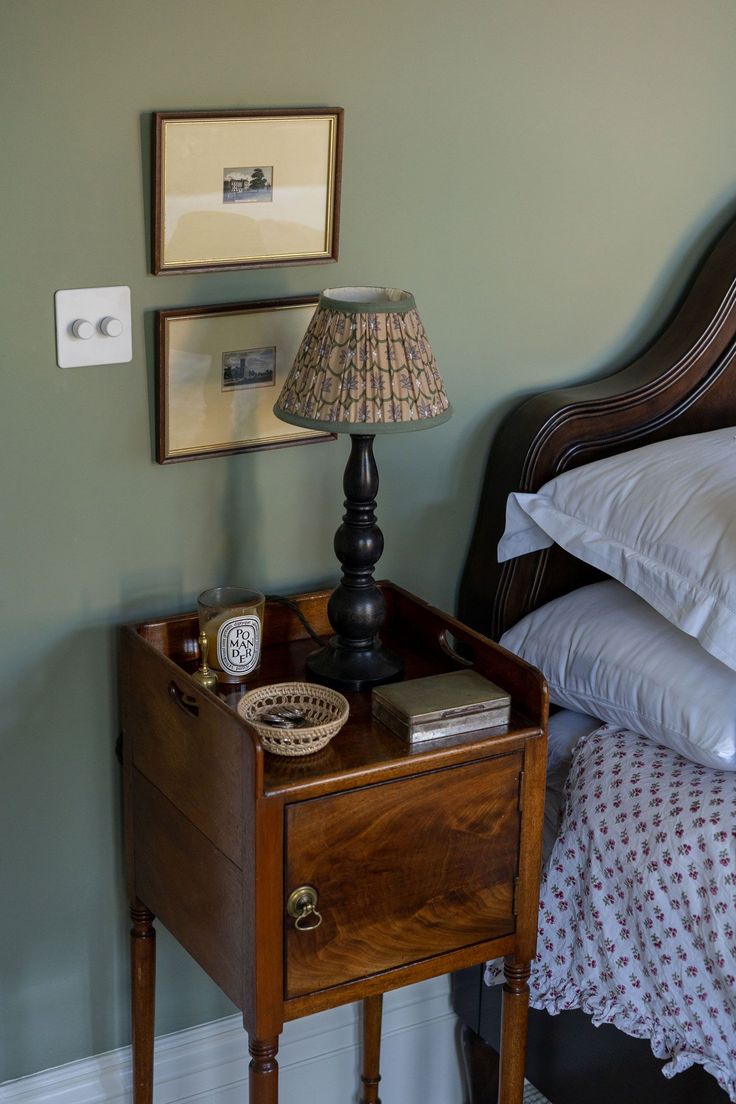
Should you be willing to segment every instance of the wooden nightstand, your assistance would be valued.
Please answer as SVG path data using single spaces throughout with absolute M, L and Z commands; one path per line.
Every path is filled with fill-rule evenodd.
M 153 1079 L 154 915 L 160 920 L 241 1010 L 250 1041 L 250 1104 L 277 1104 L 278 1094 L 277 1046 L 284 1022 L 356 999 L 365 1000 L 363 1104 L 378 1102 L 378 1064 L 383 992 L 499 956 L 506 956 L 499 1104 L 518 1104 L 522 1100 L 529 966 L 535 950 L 546 751 L 547 691 L 540 674 L 463 625 L 390 584 L 383 584 L 387 607 L 386 644 L 404 656 L 407 679 L 460 667 L 453 640 L 470 649 L 476 669 L 512 693 L 512 716 L 509 726 L 466 734 L 412 749 L 371 716 L 370 693 L 348 695 L 352 712 L 346 725 L 325 750 L 296 761 L 268 755 L 229 702 L 198 687 L 188 674 L 197 665 L 197 617 L 184 616 L 122 630 L 121 679 L 128 885 L 132 917 L 134 1104 L 151 1104 Z M 271 603 L 266 608 L 260 684 L 303 677 L 304 658 L 315 646 L 291 611 Z M 289 896 L 303 885 L 317 890 L 320 925 L 299 931 L 286 909 Z M 329 635 L 325 591 L 294 599 L 318 632 Z

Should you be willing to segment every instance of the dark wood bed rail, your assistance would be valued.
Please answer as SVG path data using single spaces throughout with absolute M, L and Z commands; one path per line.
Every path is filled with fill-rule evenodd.
M 626 367 L 607 377 L 588 384 L 544 392 L 529 399 L 504 419 L 491 448 L 476 522 L 460 586 L 459 619 L 496 639 L 509 627 L 533 609 L 596 578 L 595 573 L 556 547 L 498 565 L 495 550 L 503 530 L 507 495 L 512 491 L 535 491 L 548 480 L 566 470 L 612 454 L 664 439 L 736 424 L 736 220 L 729 225 L 709 251 L 659 336 Z
M 496 640 L 526 613 L 598 577 L 595 572 L 556 547 L 498 565 L 495 551 L 504 527 L 506 497 L 513 490 L 533 492 L 557 474 L 584 463 L 663 439 L 736 424 L 736 218 L 712 245 L 658 337 L 623 369 L 588 384 L 548 391 L 532 397 L 505 418 L 491 445 L 476 522 L 458 594 L 460 620 Z M 674 1104 L 725 1104 L 726 1096 L 713 1079 L 697 1066 L 666 1082 L 646 1040 L 631 1039 L 608 1024 L 594 1029 L 585 1014 L 573 1010 L 554 1017 L 530 1010 L 527 1076 L 554 1102 L 586 1104 L 593 1096 L 603 1104 L 626 1100 Z M 482 1040 L 497 1040 L 499 993 L 483 984 L 480 970 L 454 975 L 454 1005 L 462 1019 L 469 1098 L 472 1104 L 491 1104 L 495 1099 L 493 1056 Z

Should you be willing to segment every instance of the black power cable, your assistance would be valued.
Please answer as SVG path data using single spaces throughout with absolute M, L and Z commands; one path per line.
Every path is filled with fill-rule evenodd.
M 308 621 L 297 604 L 289 598 L 280 595 L 266 594 L 266 600 L 284 605 L 295 615 L 313 640 L 324 647 L 327 643 L 324 638 L 319 636 Z

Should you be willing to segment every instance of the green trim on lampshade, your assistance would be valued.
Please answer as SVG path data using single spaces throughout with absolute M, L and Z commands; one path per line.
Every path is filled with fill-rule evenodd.
M 344 287 L 326 289 L 320 294 L 319 309 L 335 310 L 347 314 L 365 314 L 388 313 L 403 314 L 415 308 L 414 296 L 409 292 L 398 289 L 379 287 Z
M 448 420 L 453 412 L 452 406 L 448 405 L 447 409 L 437 415 L 405 421 L 389 422 L 328 421 L 309 418 L 286 411 L 277 402 L 273 408 L 274 414 L 285 422 L 304 428 L 334 433 L 347 433 L 355 435 L 370 435 L 412 431 L 434 427 Z
M 427 428 L 446 421 L 451 412 L 444 385 L 412 295 L 397 289 L 354 287 L 324 291 L 273 409 L 276 417 L 302 428 L 332 432 L 373 435 Z

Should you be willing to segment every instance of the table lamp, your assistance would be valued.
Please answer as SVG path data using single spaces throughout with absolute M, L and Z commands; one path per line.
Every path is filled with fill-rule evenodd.
M 344 473 L 345 513 L 333 541 L 344 574 L 328 602 L 328 616 L 335 635 L 327 646 L 309 656 L 306 667 L 315 680 L 341 690 L 360 690 L 401 677 L 403 661 L 382 646 L 378 635 L 386 613 L 382 594 L 373 577 L 374 566 L 383 552 L 383 534 L 376 523 L 375 506 L 379 480 L 373 453 L 374 435 L 429 428 L 447 420 L 452 412 L 437 365 L 411 293 L 377 286 L 325 289 L 273 410 L 278 417 L 297 426 L 351 435 L 351 450 Z

